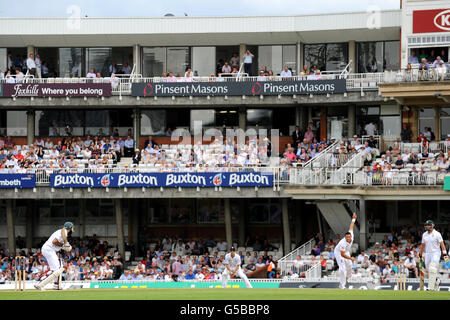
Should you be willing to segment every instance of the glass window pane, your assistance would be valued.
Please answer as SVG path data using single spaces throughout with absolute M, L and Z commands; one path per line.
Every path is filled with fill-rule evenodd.
M 142 114 L 141 121 L 141 135 L 164 135 L 166 128 L 166 110 L 144 110 L 140 113 Z
M 435 132 L 435 123 L 436 123 L 435 119 L 419 119 L 419 132 L 421 133 L 425 131 L 425 127 L 431 127 L 432 131 Z
M 109 66 L 111 65 L 112 61 L 112 48 L 86 48 L 86 73 L 90 72 L 91 69 L 94 69 L 94 73 L 100 73 L 102 77 L 110 76 Z
M 384 43 L 385 48 L 384 51 L 384 70 L 398 70 L 399 68 L 399 58 L 400 46 L 399 41 L 389 41 Z
M 297 49 L 296 45 L 285 45 L 283 46 L 282 59 L 282 68 L 283 66 L 283 69 L 286 64 L 290 70 L 294 73 L 296 72 L 297 66 Z
M 247 125 L 251 126 L 260 125 L 258 126 L 265 125 L 272 125 L 272 110 L 268 109 L 247 109 Z
M 419 114 L 419 118 L 433 117 L 434 119 L 435 115 L 435 109 L 431 107 L 427 107 L 429 108 L 421 108 Z
M 312 66 L 317 65 L 318 70 L 326 70 L 326 60 L 327 48 L 326 44 L 306 44 L 308 45 L 304 45 L 304 64 L 309 67 L 308 68 L 312 69 Z
M 148 77 L 161 76 L 166 70 L 166 48 L 160 47 L 147 47 L 142 49 L 142 72 L 144 77 Z
M 167 223 L 168 221 L 168 216 L 167 212 L 169 208 L 168 202 L 170 202 L 166 199 L 152 199 L 147 202 L 148 204 L 148 216 L 147 222 L 148 224 L 161 223 Z
M 331 71 L 339 71 L 344 70 L 348 63 L 348 43 L 338 43 L 336 44 L 327 44 L 327 49 L 326 56 L 327 54 L 326 69 L 324 70 Z
M 450 108 L 448 107 L 444 108 L 441 108 L 440 111 L 440 118 L 441 122 L 440 124 L 441 136 L 441 140 L 447 140 L 448 136 L 449 133 L 450 135 Z
M 86 135 L 95 136 L 95 135 L 102 136 L 108 135 L 111 121 L 110 115 L 109 111 L 105 110 L 98 110 L 92 111 L 88 110 L 90 111 L 86 111 Z
M 7 111 L 7 136 L 26 136 L 27 134 L 27 120 L 26 111 Z
M 82 73 L 83 49 L 81 48 L 59 48 L 59 66 L 58 75 L 61 77 L 80 77 L 85 74 Z
M 35 136 L 65 136 L 69 135 L 74 136 L 84 136 L 84 111 L 56 110 L 35 111 Z
M 130 73 L 130 72 L 133 67 L 133 48 L 131 47 L 114 47 L 116 48 L 112 48 L 112 63 L 115 64 L 116 72 L 116 74 L 121 74 Z
M 167 48 L 167 68 L 166 72 L 171 72 L 175 75 L 179 73 L 183 76 L 187 68 L 190 67 L 190 56 L 189 51 L 190 53 L 189 47 L 174 47 L 170 48 Z
M 399 116 L 381 116 L 380 119 L 381 129 L 383 136 L 395 137 L 399 137 L 400 136 L 401 126 L 401 117 Z
M 5 48 L 0 48 L 0 72 L 5 73 L 5 72 L 7 68 L 7 49 Z
M 171 205 L 170 210 L 171 219 L 171 223 L 179 224 L 182 223 L 189 223 L 191 222 L 191 218 L 193 211 L 194 201 L 196 200 L 190 199 L 171 199 L 170 201 Z
M 191 113 L 190 120 L 191 118 L 190 126 L 191 132 L 194 132 L 194 122 L 197 121 L 202 121 L 201 128 L 206 129 L 209 127 L 214 127 L 215 125 L 215 110 L 213 109 L 206 109 L 204 110 L 191 110 L 190 115 Z
M 362 42 L 357 44 L 357 48 L 358 62 L 357 71 L 360 73 L 379 72 L 383 72 L 383 42 Z
M 198 76 L 210 76 L 211 74 L 215 74 L 216 64 L 215 57 L 216 47 L 192 47 L 192 58 L 193 64 L 192 69 L 194 72 L 194 74 L 198 74 Z
M 224 216 L 223 205 L 222 207 L 220 199 L 198 199 L 198 215 L 197 219 L 198 223 L 224 222 Z
M 261 70 L 263 66 L 266 66 L 267 70 L 272 70 L 275 75 L 280 73 L 282 69 L 282 46 L 258 46 L 258 69 Z

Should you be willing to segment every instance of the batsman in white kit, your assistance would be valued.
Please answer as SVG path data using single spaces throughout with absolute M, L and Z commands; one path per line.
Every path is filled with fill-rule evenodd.
M 352 272 L 352 262 L 356 259 L 353 257 L 351 257 L 351 247 L 353 243 L 354 236 L 353 232 L 353 228 L 357 217 L 356 213 L 353 213 L 352 220 L 349 230 L 336 246 L 334 250 L 335 257 L 339 268 L 339 289 L 345 289 L 346 282 L 350 279 Z
M 62 249 L 67 252 L 70 252 L 72 248 L 70 244 L 68 243 L 67 238 L 73 230 L 73 222 L 66 222 L 63 228 L 56 231 L 52 234 L 42 247 L 41 251 L 47 262 L 50 268 L 50 270 L 45 276 L 40 279 L 40 282 L 35 285 L 35 288 L 39 290 L 44 290 L 45 286 L 53 281 L 54 281 L 53 289 L 57 290 L 61 290 L 61 286 L 59 278 L 62 273 L 64 269 L 60 262 L 58 258 L 57 253 Z
M 237 274 L 244 281 L 247 288 L 253 288 L 247 277 L 241 268 L 241 260 L 240 256 L 236 254 L 236 251 L 234 247 L 230 247 L 230 253 L 226 254 L 224 261 L 225 269 L 222 275 L 222 287 L 226 289 L 227 281 L 230 276 L 235 277 Z
M 429 279 L 428 284 L 428 291 L 437 291 L 439 286 L 440 280 L 438 277 L 439 264 L 441 257 L 441 248 L 445 263 L 446 261 L 447 263 L 449 258 L 446 249 L 441 233 L 435 230 L 434 227 L 435 225 L 433 221 L 427 220 L 425 223 L 426 232 L 423 233 L 422 238 L 422 243 L 420 247 L 419 257 L 423 258 L 422 257 L 424 250 L 425 252 L 425 269 L 427 270 Z

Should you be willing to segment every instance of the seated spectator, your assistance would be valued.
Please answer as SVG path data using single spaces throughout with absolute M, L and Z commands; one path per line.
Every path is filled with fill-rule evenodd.
M 96 74 L 94 70 L 94 69 L 91 68 L 87 74 L 86 73 L 86 78 L 96 78 Z
M 266 77 L 263 70 L 261 70 L 257 78 L 257 81 L 266 81 Z
M 288 66 L 284 66 L 284 68 L 281 73 L 281 77 L 292 77 L 292 73 L 291 70 L 289 70 Z

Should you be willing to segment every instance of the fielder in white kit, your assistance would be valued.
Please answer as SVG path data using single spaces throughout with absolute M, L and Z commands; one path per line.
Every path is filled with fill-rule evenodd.
M 243 271 L 240 266 L 241 264 L 241 259 L 239 255 L 236 255 L 235 248 L 231 246 L 230 253 L 226 254 L 224 261 L 225 269 L 222 275 L 222 287 L 226 289 L 227 282 L 230 275 L 234 278 L 237 274 L 241 279 L 243 279 L 245 283 L 247 288 L 253 288 L 247 277 Z
M 56 291 L 61 289 L 59 277 L 62 273 L 64 269 L 60 264 L 57 254 L 62 248 L 65 252 L 70 252 L 72 248 L 70 244 L 68 243 L 67 238 L 73 230 L 73 222 L 66 222 L 63 228 L 56 231 L 52 234 L 42 247 L 41 251 L 47 262 L 50 268 L 50 270 L 45 276 L 41 278 L 39 283 L 35 285 L 35 288 L 39 290 L 45 290 L 44 287 L 52 281 L 54 281 L 54 285 L 53 287 Z
M 345 235 L 344 238 L 339 241 L 334 250 L 335 257 L 339 268 L 339 277 L 340 281 L 339 288 L 341 289 L 345 289 L 346 282 L 350 279 L 352 272 L 352 263 L 355 259 L 350 253 L 354 238 L 353 229 L 357 217 L 356 213 L 353 213 L 352 220 L 349 230 Z
M 434 227 L 435 225 L 433 221 L 427 220 L 425 223 L 426 232 L 423 233 L 422 238 L 422 243 L 420 246 L 420 250 L 419 255 L 421 258 L 425 250 L 425 269 L 427 270 L 429 279 L 428 286 L 428 290 L 433 291 L 437 291 L 440 281 L 438 277 L 439 264 L 441 256 L 441 248 L 445 261 L 447 262 L 449 258 L 446 249 L 441 233 L 435 230 Z

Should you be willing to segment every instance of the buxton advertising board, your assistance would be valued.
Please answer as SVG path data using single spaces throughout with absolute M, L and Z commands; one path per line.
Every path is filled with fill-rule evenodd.
M 132 96 L 148 97 L 181 96 L 219 96 L 260 95 L 278 95 L 311 94 L 323 94 L 344 93 L 346 90 L 346 79 L 339 79 L 335 80 L 310 80 L 296 81 L 238 81 L 216 82 L 196 82 L 158 83 L 152 82 L 132 83 Z
M 450 9 L 446 9 L 428 10 L 413 10 L 413 33 L 423 33 L 446 32 L 450 32 Z
M 85 188 L 89 187 L 96 188 L 103 188 L 108 187 L 112 188 L 137 187 L 237 187 L 269 187 L 273 186 L 273 174 L 262 173 L 258 172 L 214 173 L 201 173 L 178 172 L 174 173 L 104 173 L 50 174 L 50 186 L 53 188 Z
M 107 83 L 64 83 L 44 84 L 22 83 L 17 83 L 13 84 L 3 84 L 3 97 L 19 98 L 24 97 L 87 97 L 108 96 L 112 96 L 112 91 L 111 84 Z
M 0 174 L 0 188 L 33 188 L 37 185 L 36 184 L 35 174 Z

